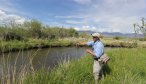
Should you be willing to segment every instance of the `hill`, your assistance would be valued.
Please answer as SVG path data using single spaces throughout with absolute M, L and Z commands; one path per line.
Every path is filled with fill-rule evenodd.
M 135 37 L 135 33 L 127 33 L 113 32 L 101 32 L 99 33 L 103 33 L 101 34 L 107 37 L 112 37 L 117 36 L 128 37 L 132 38 Z M 77 31 L 80 33 L 84 33 L 91 34 L 96 32 L 93 31 Z M 137 37 L 143 37 L 143 34 L 137 34 Z

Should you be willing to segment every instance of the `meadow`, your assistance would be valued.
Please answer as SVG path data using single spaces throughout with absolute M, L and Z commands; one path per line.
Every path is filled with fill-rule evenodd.
M 31 64 L 32 60 L 32 58 L 30 58 L 30 63 L 29 63 L 26 65 L 21 66 L 21 67 L 18 71 L 15 69 L 15 65 L 13 66 L 9 66 L 8 62 L 4 63 L 5 64 L 5 68 L 1 71 L 3 71 L 0 80 L 1 84 L 94 84 L 94 80 L 92 72 L 92 68 L 93 60 L 91 56 L 92 55 L 87 54 L 87 55 L 81 58 L 81 59 L 69 61 L 70 60 L 64 60 L 64 61 L 59 63 L 59 65 L 54 68 L 50 70 L 49 68 L 47 69 L 42 66 L 42 68 L 38 70 L 35 70 Z M 105 77 L 105 78 L 100 81 L 100 84 L 146 84 L 146 66 L 145 68 L 146 62 L 146 53 L 146 49 L 144 48 L 112 48 L 108 50 L 105 52 L 109 55 L 111 59 L 108 63 L 104 68 L 106 76 Z M 10 72 L 10 69 L 12 69 L 12 72 Z

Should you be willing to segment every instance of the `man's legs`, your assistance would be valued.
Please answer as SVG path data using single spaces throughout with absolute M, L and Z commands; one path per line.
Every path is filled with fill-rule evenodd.
M 103 67 L 103 63 L 98 61 L 94 60 L 93 69 L 93 76 L 94 74 L 95 83 L 98 84 L 98 82 L 101 78 L 103 74 L 102 67 Z

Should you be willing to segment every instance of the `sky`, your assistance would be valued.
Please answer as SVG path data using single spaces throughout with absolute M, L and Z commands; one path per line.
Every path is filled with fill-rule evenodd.
M 52 26 L 57 26 L 72 27 L 76 29 L 77 30 L 89 30 L 99 32 L 114 32 L 129 33 L 133 33 L 134 31 L 133 24 L 136 23 L 140 23 L 141 18 L 146 16 L 146 0 L 0 0 L 0 24 L 4 24 L 9 21 L 13 20 L 18 23 L 22 23 L 25 21 L 32 19 L 36 19 L 40 21 L 45 24 Z

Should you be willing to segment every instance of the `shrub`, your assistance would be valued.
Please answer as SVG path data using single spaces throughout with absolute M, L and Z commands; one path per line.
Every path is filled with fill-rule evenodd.
M 115 37 L 112 38 L 118 40 L 122 39 L 123 38 L 119 36 L 115 36 Z
M 146 41 L 146 37 L 142 38 L 139 38 L 139 41 Z

